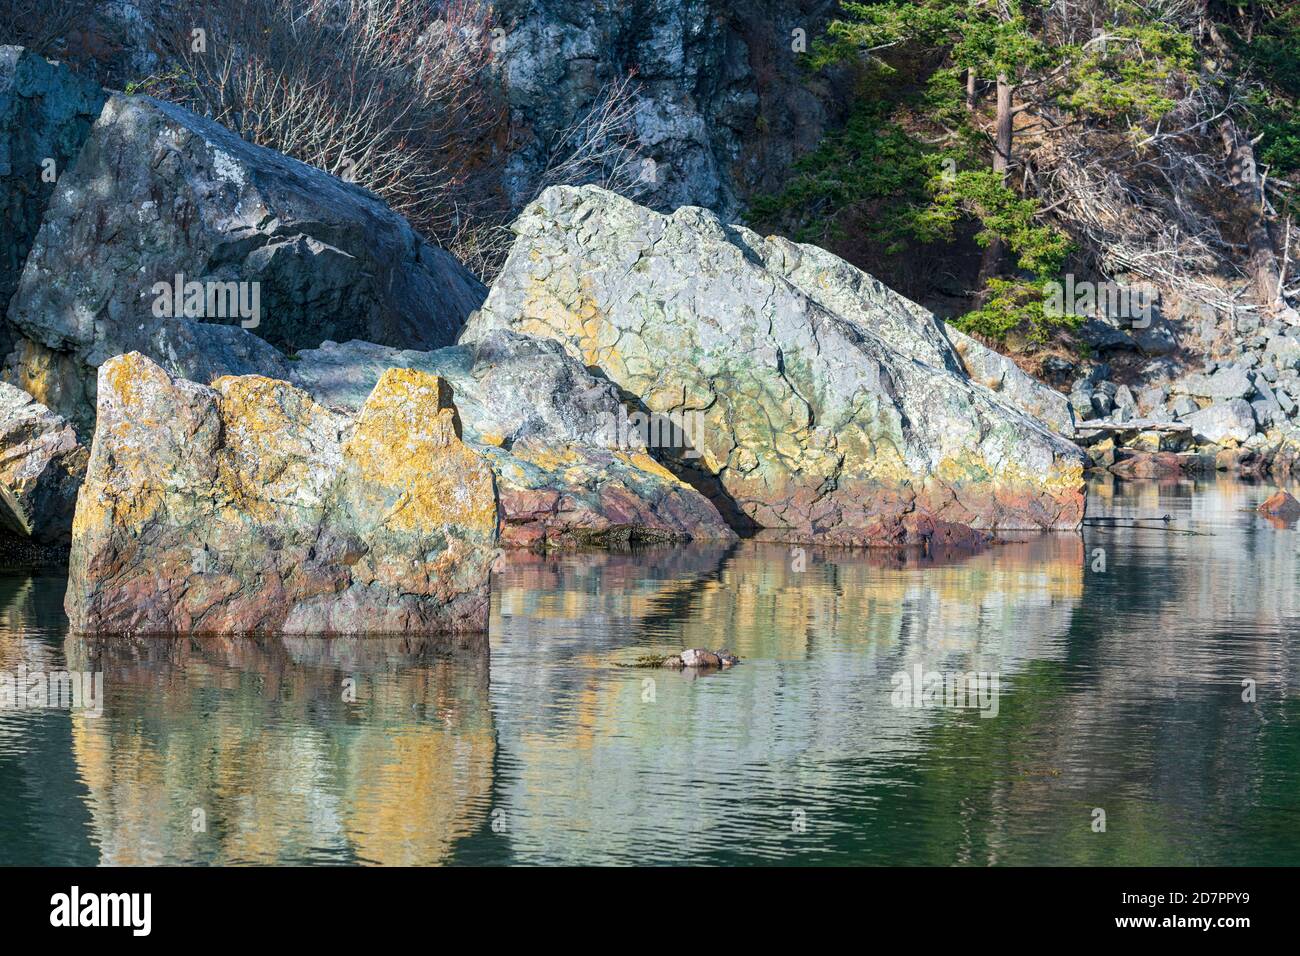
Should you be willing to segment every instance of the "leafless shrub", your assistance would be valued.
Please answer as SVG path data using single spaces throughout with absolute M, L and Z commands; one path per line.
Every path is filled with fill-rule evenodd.
M 1031 152 L 1036 193 L 1094 257 L 1096 266 L 1105 274 L 1132 273 L 1201 301 L 1224 306 L 1221 287 L 1202 280 L 1206 275 L 1239 276 L 1243 249 L 1224 233 L 1224 212 L 1211 200 L 1223 190 L 1222 158 L 1215 153 L 1208 121 L 1221 111 L 1201 90 L 1185 99 L 1165 121 L 1169 133 L 1157 133 L 1160 145 L 1130 136 L 1077 127 L 1059 130 Z
M 634 77 L 630 75 L 616 80 L 604 88 L 591 105 L 580 113 L 569 126 L 559 131 L 552 139 L 547 152 L 547 161 L 538 178 L 535 194 L 552 185 L 598 185 L 633 199 L 645 191 L 647 184 L 645 161 L 639 156 L 634 121 L 636 106 Z
M 1239 92 L 1214 82 L 1180 83 L 1171 78 L 1165 90 L 1176 105 L 1155 124 L 1116 130 L 1081 121 L 1046 124 L 1026 144 L 1025 187 L 1076 238 L 1093 266 L 1106 275 L 1131 274 L 1155 282 L 1184 300 L 1200 301 L 1225 312 L 1239 306 L 1250 282 L 1245 266 L 1250 254 L 1242 235 L 1240 203 L 1234 203 L 1221 132 L 1224 123 L 1245 113 Z M 1059 0 L 1050 7 L 1047 21 L 1060 41 L 1090 43 L 1113 17 L 1114 5 L 1106 0 Z M 1193 33 L 1203 13 L 1203 3 L 1193 0 L 1136 0 L 1140 13 Z
M 10 44 L 22 46 L 48 57 L 58 57 L 62 51 L 61 47 L 70 32 L 87 24 L 94 13 L 94 0 L 0 0 L 0 44 Z
M 524 206 L 549 186 L 594 184 L 631 198 L 639 198 L 648 187 L 651 179 L 645 174 L 654 169 L 640 156 L 634 121 L 636 102 L 634 77 L 626 76 L 611 82 L 601 92 L 546 144 L 545 162 L 523 201 Z M 513 239 L 506 217 L 474 216 L 462 221 L 456 233 L 448 242 L 449 249 L 483 281 L 490 284 L 503 264 Z
M 161 32 L 173 70 L 155 79 L 148 91 L 186 104 L 249 139 L 372 189 L 430 238 L 443 242 L 457 233 L 465 220 L 500 208 L 498 140 L 503 136 L 506 112 L 492 65 L 492 9 L 470 0 L 202 0 L 173 12 Z
M 372 189 L 429 238 L 444 245 L 485 281 L 491 281 L 503 261 L 512 238 L 507 225 L 513 213 L 501 185 L 509 115 L 493 56 L 494 35 L 492 10 L 477 0 L 202 0 L 171 12 L 160 30 L 169 67 L 143 86 L 144 91 L 182 103 L 259 143 Z M 595 183 L 634 196 L 644 184 L 635 150 L 633 79 L 613 82 L 546 146 L 545 161 L 529 199 L 549 185 Z

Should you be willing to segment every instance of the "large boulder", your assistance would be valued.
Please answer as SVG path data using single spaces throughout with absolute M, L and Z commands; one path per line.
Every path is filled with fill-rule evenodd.
M 499 330 L 474 343 L 432 351 L 398 350 L 366 342 L 324 343 L 318 349 L 301 351 L 292 366 L 293 381 L 324 405 L 348 412 L 358 409 L 387 368 L 411 368 L 443 377 L 452 385 L 463 426 L 463 439 L 489 461 L 497 476 L 503 544 L 510 546 L 556 546 L 695 539 L 730 539 L 734 534 L 708 500 L 649 456 L 643 432 L 629 417 L 614 386 L 593 376 L 557 342 Z
M 161 363 L 168 372 L 205 382 L 224 374 L 284 375 L 272 344 L 287 351 L 314 346 L 327 339 L 359 338 L 400 347 L 432 348 L 453 342 L 466 316 L 483 300 L 484 288 L 446 252 L 428 244 L 373 194 L 283 155 L 249 144 L 229 131 L 179 107 L 142 96 L 113 95 L 105 105 L 74 166 L 61 177 L 12 302 L 8 316 L 27 338 L 69 357 L 82 370 L 83 394 L 55 409 L 87 424 L 94 404 L 94 369 L 114 355 L 137 349 Z
M 971 379 L 999 394 L 1005 402 L 1037 419 L 1052 431 L 1070 439 L 1075 437 L 1075 418 L 1069 397 L 1043 384 L 1020 368 L 1012 359 L 992 349 L 950 325 L 945 325 L 946 333 L 961 362 L 962 369 Z
M 0 235 L 0 315 L 8 305 L 57 179 L 76 157 L 107 96 L 97 85 L 75 75 L 65 66 L 49 62 L 40 56 L 17 46 L 0 46 L 0 219 L 5 223 Z
M 0 381 L 0 526 L 12 533 L 49 545 L 66 544 L 69 540 L 77 494 L 87 466 L 88 452 L 79 442 L 72 426 L 22 390 Z
M 1240 443 L 1250 438 L 1256 431 L 1256 422 L 1252 406 L 1242 398 L 1232 398 L 1226 401 L 1216 403 L 1194 413 L 1183 416 L 1181 420 L 1192 427 L 1193 437 L 1198 441 L 1217 444 L 1230 440 Z
M 293 385 L 258 376 L 222 377 L 209 386 L 175 378 L 137 352 L 111 359 L 100 368 L 98 417 L 88 470 L 75 515 L 66 608 L 74 631 L 87 633 L 416 632 L 479 630 L 487 625 L 489 569 L 497 553 L 497 512 L 492 472 L 483 459 L 463 444 L 449 386 L 437 377 L 410 370 L 387 371 L 354 417 L 326 410 Z
M 672 465 L 706 492 L 736 526 L 775 538 L 861 544 L 920 542 L 980 528 L 990 531 L 1078 527 L 1083 515 L 1083 451 L 958 373 L 902 353 L 863 321 L 854 321 L 812 298 L 754 252 L 764 241 L 693 207 L 665 217 L 596 187 L 555 187 L 527 208 L 514 227 L 519 236 L 484 307 L 463 332 L 462 344 L 480 341 L 495 327 L 558 339 L 580 362 L 599 371 L 653 414 L 684 417 L 701 411 L 692 457 L 678 456 Z

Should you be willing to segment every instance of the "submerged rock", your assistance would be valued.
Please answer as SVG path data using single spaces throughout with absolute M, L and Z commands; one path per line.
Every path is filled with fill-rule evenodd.
M 1257 510 L 1263 514 L 1289 521 L 1293 521 L 1300 517 L 1300 501 L 1286 491 L 1279 490 L 1258 506 Z
M 1130 479 L 1171 479 L 1181 477 L 1185 469 L 1185 458 L 1172 452 L 1148 451 L 1140 451 L 1125 449 L 1116 454 L 1116 460 L 1108 467 L 1110 472 L 1120 477 Z
M 693 668 L 704 669 L 719 669 L 734 666 L 740 662 L 739 658 L 726 649 L 711 651 L 701 648 L 690 648 L 678 654 L 662 658 L 644 658 L 640 659 L 645 665 L 673 669 Z
M 482 340 L 495 327 L 557 339 L 582 363 L 599 371 L 654 414 L 700 413 L 702 426 L 692 438 L 698 458 L 670 457 L 672 467 L 707 493 L 735 527 L 762 532 L 766 537 L 848 544 L 924 543 L 947 531 L 974 528 L 994 531 L 1077 527 L 1083 515 L 1083 451 L 957 372 L 902 354 L 863 319 L 850 319 L 814 299 L 766 263 L 758 238 L 694 207 L 663 216 L 596 187 L 548 189 L 516 222 L 517 241 L 483 309 L 466 327 L 461 344 Z
M 95 368 L 112 356 L 134 350 L 150 356 L 172 374 L 206 383 L 219 375 L 254 373 L 284 378 L 281 356 L 271 344 L 289 350 L 311 347 L 324 340 L 356 337 L 400 347 L 432 348 L 453 342 L 467 314 L 481 303 L 485 290 L 452 256 L 422 241 L 405 221 L 372 194 L 295 160 L 246 142 L 228 130 L 176 106 L 147 97 L 118 95 L 110 97 L 75 163 L 60 179 L 9 309 L 9 319 L 29 339 L 62 355 L 79 373 L 82 394 L 62 396 L 55 409 L 86 426 L 93 420 Z
M 41 544 L 65 544 L 69 541 L 77 494 L 87 466 L 88 452 L 78 441 L 73 426 L 19 389 L 0 381 L 0 527 Z
M 736 537 L 708 500 L 648 455 L 644 437 L 629 417 L 614 386 L 592 375 L 556 342 L 499 330 L 473 343 L 426 352 L 393 349 L 365 342 L 323 343 L 320 348 L 301 352 L 292 366 L 293 381 L 325 405 L 349 411 L 358 409 L 386 368 L 413 368 L 445 378 L 453 387 L 466 443 L 483 455 L 496 473 L 502 521 L 502 543 L 508 546 L 554 546 L 697 539 L 722 540 Z
M 66 608 L 74 632 L 297 633 L 427 632 L 481 630 L 487 625 L 489 569 L 497 553 L 497 516 L 492 473 L 484 460 L 464 445 L 450 388 L 438 377 L 403 368 L 385 372 L 355 417 L 328 411 L 291 384 L 258 376 L 220 377 L 211 387 L 174 378 L 144 356 L 133 353 L 108 360 L 100 369 L 98 419 L 87 475 L 75 515 Z

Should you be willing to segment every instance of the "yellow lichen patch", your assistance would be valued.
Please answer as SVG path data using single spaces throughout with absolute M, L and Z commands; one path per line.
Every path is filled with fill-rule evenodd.
M 138 352 L 131 352 L 109 359 L 101 368 L 105 381 L 115 395 L 119 403 L 131 416 L 147 424 L 153 423 L 146 413 L 146 400 L 151 389 L 169 389 L 172 384 L 171 379 L 163 369 Z
M 629 453 L 625 452 L 616 452 L 615 456 L 631 467 L 635 468 L 656 476 L 662 479 L 684 487 L 690 487 L 681 481 L 659 462 L 644 452 Z
M 542 446 L 530 443 L 516 447 L 514 453 L 516 457 L 548 472 L 580 465 L 583 460 L 572 446 Z
M 219 464 L 218 491 L 238 508 L 261 520 L 271 520 L 275 506 L 282 503 L 318 505 L 335 476 L 319 466 L 335 440 L 336 428 L 332 415 L 300 390 L 287 383 L 257 375 L 219 377 L 212 386 L 220 395 L 225 446 Z
M 440 377 L 411 369 L 389 369 L 384 372 L 359 414 L 354 432 L 342 448 L 346 466 L 353 470 L 357 503 L 374 511 L 369 521 L 402 531 L 434 531 L 447 525 L 491 537 L 496 531 L 497 511 L 492 473 L 485 460 L 464 445 L 456 434 L 458 421 L 448 384 Z
M 29 393 L 37 401 L 51 408 L 57 407 L 66 383 L 77 375 L 67 357 L 37 342 L 23 338 L 18 345 L 12 382 Z

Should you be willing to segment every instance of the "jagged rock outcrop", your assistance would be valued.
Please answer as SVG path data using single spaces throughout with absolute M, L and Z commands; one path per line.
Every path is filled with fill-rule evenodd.
M 45 545 L 66 544 L 69 540 L 78 490 L 86 470 L 88 452 L 79 442 L 72 426 L 23 391 L 0 381 L 0 527 Z
M 674 465 L 705 490 L 734 525 L 772 537 L 856 544 L 943 541 L 976 530 L 1075 528 L 1083 518 L 1083 452 L 961 374 L 911 358 L 869 327 L 821 304 L 771 267 L 754 248 L 763 241 L 695 207 L 663 216 L 595 187 L 549 189 L 515 224 L 518 239 L 482 310 L 466 327 L 461 344 L 480 341 L 495 327 L 558 339 L 574 356 L 600 372 L 655 414 L 703 413 L 700 426 L 689 437 L 698 460 L 676 459 Z
M 95 369 L 111 356 L 134 350 L 150 356 L 172 373 L 204 383 L 224 374 L 258 373 L 284 378 L 280 356 L 270 343 L 288 350 L 311 347 L 324 340 L 356 337 L 401 347 L 433 348 L 453 342 L 466 315 L 480 303 L 485 290 L 452 256 L 420 239 L 406 222 L 372 194 L 295 160 L 247 143 L 229 131 L 176 106 L 147 97 L 116 95 L 108 99 L 75 164 L 61 177 L 9 308 L 9 320 L 30 340 L 55 353 L 45 364 L 71 366 L 59 379 L 81 380 L 81 394 L 63 394 L 54 408 L 86 428 L 93 418 Z
M 441 376 L 452 385 L 466 443 L 482 454 L 496 473 L 501 511 L 503 544 L 513 546 L 588 544 L 695 539 L 724 540 L 735 536 L 709 501 L 648 455 L 644 435 L 629 418 L 614 386 L 593 376 L 557 343 L 501 330 L 470 344 L 427 352 L 397 350 L 365 342 L 323 343 L 320 348 L 301 352 L 292 366 L 293 381 L 323 404 L 349 412 L 359 408 L 386 368 L 409 368 Z
M 98 86 L 72 73 L 66 66 L 54 63 L 18 46 L 0 46 L 0 216 L 5 228 L 0 233 L 0 314 L 9 303 L 58 176 L 63 173 L 76 157 L 107 96 Z M 8 345 L 8 336 L 0 333 L 0 346 Z
M 96 435 L 74 522 L 66 607 L 74 632 L 291 633 L 431 632 L 485 629 L 487 623 L 489 570 L 497 552 L 497 510 L 491 470 L 482 458 L 463 444 L 450 388 L 438 377 L 399 368 L 384 373 L 355 417 L 328 411 L 289 383 L 256 376 L 222 377 L 209 386 L 173 378 L 140 353 L 129 353 L 101 365 Z

